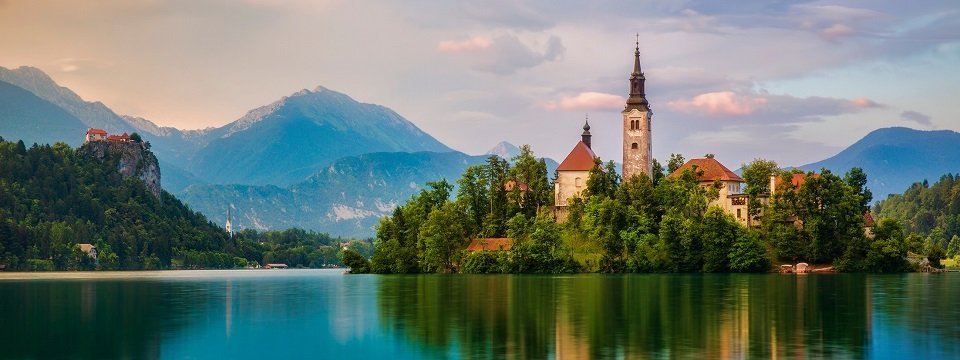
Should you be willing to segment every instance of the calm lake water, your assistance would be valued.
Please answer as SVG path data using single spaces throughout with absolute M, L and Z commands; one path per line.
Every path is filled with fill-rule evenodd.
M 960 274 L 848 275 L 728 275 L 418 276 L 345 275 L 335 270 L 242 270 L 42 274 L 0 273 L 0 358 L 185 358 L 208 359 L 245 358 L 281 359 L 318 358 L 712 358 L 879 358 L 960 359 Z

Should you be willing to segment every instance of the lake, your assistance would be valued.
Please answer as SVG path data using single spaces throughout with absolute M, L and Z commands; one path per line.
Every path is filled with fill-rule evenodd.
M 861 275 L 857 274 L 783 275 L 775 274 L 741 275 L 658 274 L 652 275 L 418 275 L 402 276 L 346 275 L 340 270 L 238 270 L 89 273 L 0 273 L 0 358 L 133 358 L 137 359 L 312 358 L 628 358 L 906 358 L 937 359 L 960 358 L 960 274 Z

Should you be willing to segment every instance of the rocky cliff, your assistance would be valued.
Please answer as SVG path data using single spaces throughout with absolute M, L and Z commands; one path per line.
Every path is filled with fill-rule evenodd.
M 83 155 L 103 161 L 113 161 L 117 163 L 117 169 L 123 177 L 132 177 L 141 180 L 155 197 L 159 198 L 161 190 L 161 179 L 160 168 L 156 156 L 150 151 L 137 142 L 97 141 L 92 141 L 81 146 L 80 151 Z

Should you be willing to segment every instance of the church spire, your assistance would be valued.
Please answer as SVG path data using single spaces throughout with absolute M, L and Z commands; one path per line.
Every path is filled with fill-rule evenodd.
M 648 107 L 648 103 L 645 97 L 645 77 L 641 68 L 639 56 L 639 34 L 637 34 L 637 38 L 634 56 L 635 54 L 634 68 L 630 78 L 630 88 L 629 97 L 627 101 L 627 110 L 634 108 L 643 108 L 646 110 Z
M 591 148 L 591 140 L 592 136 L 589 130 L 590 130 L 590 126 L 588 121 L 589 119 L 587 114 L 585 119 L 585 123 L 583 127 L 582 140 L 588 148 Z

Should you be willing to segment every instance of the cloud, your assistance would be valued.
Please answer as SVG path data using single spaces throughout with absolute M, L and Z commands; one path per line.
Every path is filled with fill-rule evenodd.
M 731 91 L 723 91 L 721 92 L 713 92 L 698 95 L 689 100 L 680 100 L 668 102 L 667 106 L 675 110 L 683 112 L 700 112 L 708 115 L 719 116 L 740 116 L 753 114 L 759 108 L 764 106 L 768 103 L 766 98 L 754 96 L 737 94 Z
M 502 35 L 492 39 L 477 37 L 461 41 L 443 41 L 438 44 L 437 50 L 446 53 L 469 53 L 468 61 L 472 63 L 472 67 L 477 70 L 502 75 L 512 74 L 521 69 L 531 68 L 546 62 L 559 60 L 564 54 L 566 50 L 560 38 L 556 36 L 549 37 L 542 51 L 534 48 L 538 46 L 528 45 L 514 35 Z
M 900 116 L 902 119 L 912 121 L 922 125 L 926 125 L 928 126 L 932 125 L 931 118 L 930 116 L 921 113 L 916 111 L 908 110 L 901 113 Z
M 490 48 L 492 41 L 488 38 L 480 36 L 476 36 L 469 39 L 459 41 L 453 40 L 442 41 L 437 45 L 437 50 L 441 52 L 456 52 L 477 50 Z
M 872 100 L 863 97 L 859 97 L 852 100 L 850 100 L 850 105 L 854 107 L 863 109 L 870 108 L 880 108 L 885 106 L 880 104 L 879 104 Z
M 566 96 L 562 97 L 558 100 L 553 100 L 543 103 L 542 107 L 550 111 L 557 110 L 616 110 L 622 108 L 625 102 L 624 98 L 620 96 L 606 93 L 596 92 L 582 92 L 574 96 Z
M 884 105 L 863 97 L 852 99 L 843 99 L 823 97 L 810 97 L 802 98 L 789 95 L 782 95 L 752 92 L 740 93 L 732 91 L 721 91 L 699 94 L 690 99 L 683 99 L 670 101 L 666 104 L 669 109 L 683 113 L 712 117 L 721 117 L 766 123 L 776 122 L 783 123 L 805 122 L 818 119 L 822 116 L 830 116 L 856 112 L 865 109 L 886 107 Z
M 856 32 L 852 28 L 844 24 L 838 23 L 824 29 L 820 33 L 821 37 L 828 41 L 834 41 L 839 38 L 852 35 Z
M 93 58 L 62 58 L 52 62 L 58 71 L 65 73 L 76 72 L 76 71 L 92 69 L 102 69 L 107 68 L 113 65 L 112 62 Z

